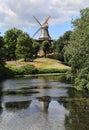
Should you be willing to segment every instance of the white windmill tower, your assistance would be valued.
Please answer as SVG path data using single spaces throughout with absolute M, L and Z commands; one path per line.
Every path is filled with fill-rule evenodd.
M 34 18 L 40 26 L 40 28 L 34 33 L 33 38 L 40 30 L 40 35 L 38 40 L 40 43 L 45 40 L 51 41 L 51 38 L 49 34 L 48 27 L 48 21 L 50 17 L 50 16 L 46 18 L 44 22 L 43 23 L 43 24 L 40 23 L 38 19 L 34 16 L 33 15 Z

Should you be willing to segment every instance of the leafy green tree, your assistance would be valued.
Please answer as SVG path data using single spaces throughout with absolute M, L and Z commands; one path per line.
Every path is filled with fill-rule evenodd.
M 4 38 L 0 37 L 0 79 L 3 75 L 4 71 L 5 67 L 4 69 L 5 61 L 5 49 L 3 39 Z
M 71 36 L 70 43 L 66 48 L 65 55 L 65 60 L 68 61 L 71 66 L 72 70 L 73 71 L 71 71 L 74 77 L 75 85 L 76 88 L 81 90 L 81 89 L 85 88 L 89 89 L 89 8 L 87 8 L 80 11 L 80 18 L 76 19 L 77 20 L 72 21 L 73 27 L 74 25 L 74 30 Z
M 37 54 L 40 48 L 40 43 L 36 42 L 33 41 L 33 51 L 36 59 L 37 55 Z
M 48 41 L 43 41 L 42 44 L 42 48 L 44 52 L 46 58 L 47 51 L 48 53 L 50 49 L 50 45 Z
M 3 37 L 0 37 L 0 65 L 3 66 L 4 66 L 5 62 L 5 49 L 3 39 Z
M 65 47 L 69 44 L 70 38 L 72 31 L 69 31 L 65 32 L 63 36 L 61 36 L 58 40 L 54 42 L 54 49 L 55 55 L 57 59 L 63 61 L 64 63 L 64 57 Z
M 17 58 L 24 58 L 24 61 L 28 61 L 30 57 L 31 59 L 33 55 L 33 45 L 32 47 L 33 41 L 32 40 L 27 33 L 24 33 L 18 37 L 17 45 L 16 48 L 16 52 Z
M 4 36 L 4 40 L 6 51 L 5 50 L 6 55 L 6 59 L 9 60 L 16 60 L 16 52 L 15 54 L 17 42 L 19 35 L 23 34 L 22 33 L 22 31 L 18 29 L 14 28 L 13 28 L 11 29 L 10 29 L 6 31 Z
M 57 59 L 58 59 L 58 53 L 59 55 L 58 51 L 59 53 L 58 49 L 58 45 L 57 40 L 54 40 L 52 43 L 52 51 L 54 54 L 54 58 Z

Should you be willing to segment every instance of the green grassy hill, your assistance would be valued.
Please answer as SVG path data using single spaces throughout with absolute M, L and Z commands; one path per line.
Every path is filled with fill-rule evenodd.
M 61 62 L 57 60 L 48 58 L 36 58 L 33 62 L 29 62 L 17 61 L 9 61 L 8 60 L 7 65 L 12 65 L 10 66 L 18 68 L 29 64 L 30 64 L 34 65 L 36 68 L 40 68 L 49 69 L 55 68 L 56 69 L 70 69 L 70 67 L 65 65 Z
M 63 63 L 59 61 L 54 59 L 46 58 L 38 58 L 34 60 L 33 65 L 34 65 L 39 68 L 43 68 L 47 69 L 51 68 L 62 69 L 69 69 L 71 68 L 67 66 L 63 64 L 61 64 Z
M 6 66 L 10 71 L 6 73 L 9 74 L 11 72 L 11 74 L 16 75 L 23 75 L 36 74 L 40 74 L 55 73 L 65 73 L 71 68 L 63 64 L 59 61 L 54 59 L 46 58 L 38 58 L 36 59 L 32 62 L 25 62 L 20 60 L 18 61 L 8 61 L 6 65 Z

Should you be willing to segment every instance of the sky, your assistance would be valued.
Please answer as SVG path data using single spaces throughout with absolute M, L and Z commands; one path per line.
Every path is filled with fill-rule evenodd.
M 0 30 L 1 34 L 0 35 L 3 36 L 6 30 L 10 29 L 15 27 L 16 28 L 23 30 L 25 32 L 26 32 L 32 37 L 33 35 L 37 30 L 40 26 L 39 25 L 35 20 L 33 17 L 34 16 L 41 22 L 39 23 L 43 23 L 45 19 L 49 16 L 51 16 L 49 20 L 49 32 L 52 39 L 57 39 L 65 33 L 66 31 L 71 30 L 73 29 L 71 24 L 71 20 L 76 18 L 79 17 L 80 11 L 80 9 L 85 9 L 83 8 L 89 7 L 89 0 L 0 0 Z M 39 33 L 33 38 L 39 38 L 40 33 Z

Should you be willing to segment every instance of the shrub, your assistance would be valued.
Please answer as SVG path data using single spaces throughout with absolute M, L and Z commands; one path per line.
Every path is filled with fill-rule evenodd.
M 8 66 L 6 71 L 6 75 L 11 74 L 13 74 L 13 76 L 20 75 L 25 75 L 38 73 L 38 70 L 32 65 L 27 65 L 17 68 L 9 66 Z
M 68 69 L 57 69 L 53 68 L 47 69 L 43 68 L 39 68 L 38 71 L 40 74 L 45 73 L 66 73 L 66 72 L 70 70 Z
M 39 74 L 53 73 L 66 73 L 66 72 L 70 70 L 68 69 L 61 69 L 49 68 L 51 69 L 47 68 L 49 69 L 41 68 L 36 68 L 35 66 L 28 64 L 26 65 L 18 68 L 16 67 L 7 66 L 5 73 L 7 78 L 12 77 L 19 75 L 19 76 L 22 75 L 36 74 L 40 73 Z

